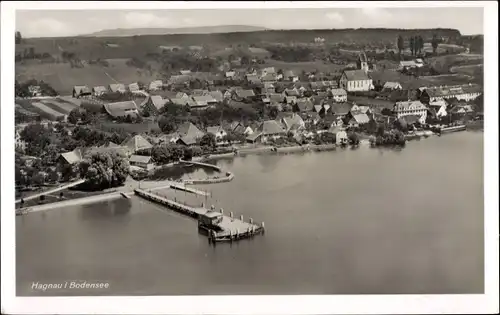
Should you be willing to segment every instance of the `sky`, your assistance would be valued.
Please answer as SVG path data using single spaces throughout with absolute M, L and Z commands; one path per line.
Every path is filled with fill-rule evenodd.
M 227 25 L 239 25 L 260 26 L 272 29 L 320 29 L 343 28 L 452 28 L 457 29 L 464 35 L 483 34 L 483 8 L 462 7 L 458 8 L 443 7 L 425 8 L 383 8 L 368 7 L 362 8 L 284 9 L 221 9 L 215 10 L 201 9 L 123 10 L 16 10 L 16 30 L 20 31 L 23 37 L 51 37 L 83 35 L 106 29 L 129 28 L 168 28 L 191 27 Z

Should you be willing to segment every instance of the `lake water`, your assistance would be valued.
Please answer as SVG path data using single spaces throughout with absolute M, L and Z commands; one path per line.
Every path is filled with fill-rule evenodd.
M 189 294 L 395 294 L 482 293 L 484 289 L 483 132 L 462 132 L 411 142 L 401 151 L 363 148 L 330 152 L 274 156 L 251 156 L 219 161 L 219 165 L 233 172 L 236 177 L 232 183 L 201 186 L 196 188 L 210 190 L 214 196 L 208 203 L 259 222 L 265 221 L 266 235 L 235 243 L 209 246 L 207 238 L 197 234 L 197 222 L 137 198 L 35 213 L 16 218 L 17 295 L 166 295 Z M 48 290 L 44 292 L 32 290 L 32 283 L 59 283 L 72 280 L 100 281 L 109 283 L 109 289 L 93 290 Z M 202 196 L 197 198 L 178 192 L 177 197 L 203 202 Z

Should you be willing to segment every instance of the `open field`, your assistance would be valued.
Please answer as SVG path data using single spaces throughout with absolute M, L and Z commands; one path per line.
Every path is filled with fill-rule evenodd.
M 427 59 L 430 64 L 439 71 L 439 69 L 446 70 L 454 71 L 450 70 L 454 67 L 460 66 L 479 65 L 483 65 L 484 62 L 483 55 L 475 54 L 459 54 L 455 55 L 451 55 L 435 57 Z
M 471 77 L 467 75 L 461 74 L 449 74 L 433 76 L 424 76 L 417 78 L 403 74 L 397 71 L 389 70 L 383 71 L 375 71 L 370 74 L 374 81 L 375 82 L 379 80 L 383 83 L 388 81 L 393 82 L 398 82 L 406 89 L 416 89 L 423 86 L 442 85 L 450 85 L 465 84 L 471 82 Z
M 136 68 L 126 65 L 127 59 L 120 59 L 116 60 L 108 60 L 110 67 L 104 67 L 97 65 L 87 65 L 83 68 L 71 68 L 69 64 L 65 63 L 45 64 L 32 64 L 28 65 L 16 64 L 16 80 L 23 82 L 32 79 L 42 80 L 50 85 L 61 95 L 70 95 L 74 86 L 81 85 L 86 85 L 90 87 L 102 85 L 106 86 L 118 82 L 128 84 L 139 81 L 148 83 L 156 79 L 161 78 L 156 71 L 149 71 Z
M 286 70 L 290 70 L 294 71 L 297 76 L 303 71 L 309 72 L 317 70 L 321 72 L 341 72 L 345 65 L 338 65 L 329 63 L 325 63 L 322 61 L 300 62 L 287 62 L 275 60 L 267 59 L 264 66 L 271 67 L 275 67 L 277 71 L 279 69 Z
M 69 103 L 79 107 L 80 106 L 82 102 L 81 99 L 77 99 L 72 97 L 73 96 L 61 96 L 57 98 L 60 101 Z
M 451 72 L 459 74 L 471 75 L 472 76 L 476 74 L 478 70 L 479 71 L 483 71 L 483 66 L 482 64 L 479 64 L 475 65 L 469 65 L 459 66 L 455 66 L 451 68 L 450 69 Z

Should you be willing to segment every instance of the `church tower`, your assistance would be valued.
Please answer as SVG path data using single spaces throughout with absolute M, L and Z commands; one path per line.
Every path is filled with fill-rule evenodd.
M 358 60 L 358 69 L 365 70 L 363 71 L 368 72 L 369 69 L 367 57 L 364 51 L 363 51 L 359 53 Z

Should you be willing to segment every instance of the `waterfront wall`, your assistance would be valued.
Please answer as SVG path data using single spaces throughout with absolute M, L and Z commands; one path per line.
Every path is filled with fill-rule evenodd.
M 225 177 L 217 178 L 197 179 L 184 180 L 183 183 L 186 185 L 194 185 L 211 184 L 229 182 L 233 180 L 235 175 L 230 172 L 226 172 L 226 176 Z
M 465 126 L 467 125 L 460 125 L 458 126 L 457 126 L 441 128 L 440 131 L 441 134 L 446 133 L 462 131 L 465 131 L 467 127 Z
M 225 177 L 217 178 L 195 179 L 184 180 L 183 183 L 186 185 L 192 185 L 211 184 L 229 182 L 233 180 L 235 175 L 228 171 L 228 172 L 225 173 Z M 206 167 L 208 167 L 213 169 L 220 173 L 223 173 L 223 170 L 219 167 L 215 165 L 201 162 L 189 162 L 181 160 L 178 162 L 182 163 L 191 164 Z

